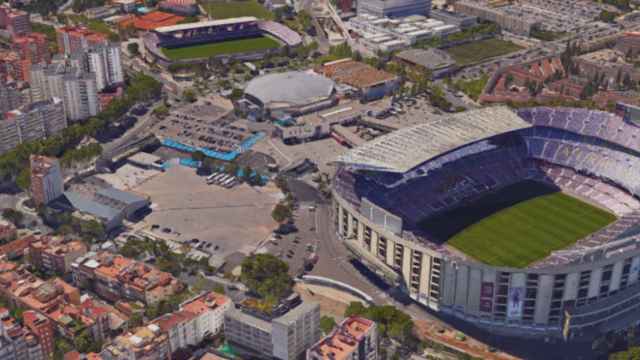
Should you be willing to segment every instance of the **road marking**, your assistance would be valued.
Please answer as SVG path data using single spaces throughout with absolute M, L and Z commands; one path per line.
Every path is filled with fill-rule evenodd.
M 272 142 L 271 138 L 268 138 L 268 143 L 284 158 L 288 163 L 285 167 L 290 165 L 292 162 L 292 160 L 286 155 Z

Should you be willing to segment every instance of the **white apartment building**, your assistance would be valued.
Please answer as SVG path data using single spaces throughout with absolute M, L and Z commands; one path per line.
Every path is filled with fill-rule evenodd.
M 89 72 L 95 74 L 96 80 L 97 90 L 101 91 L 110 86 L 120 84 L 124 82 L 124 74 L 121 62 L 121 50 L 119 46 L 113 45 L 106 46 L 97 46 L 87 51 L 86 55 L 86 59 Z
M 306 350 L 319 340 L 320 336 L 319 322 L 321 317 L 318 303 L 302 302 L 298 299 L 289 302 L 289 304 L 282 304 L 270 314 L 266 314 L 245 304 L 240 304 L 238 308 L 232 308 L 226 313 L 224 322 L 225 338 L 233 344 L 252 352 L 256 358 L 287 360 L 297 359 L 304 354 Z
M 63 103 L 61 99 L 55 97 L 45 101 L 39 101 L 15 110 L 10 111 L 5 114 L 6 119 L 0 123 L 0 154 L 9 151 L 19 144 L 45 138 L 60 133 L 63 129 L 67 127 L 67 122 L 65 117 Z
M 197 344 L 204 340 L 206 336 L 214 335 L 222 330 L 224 322 L 224 315 L 228 310 L 232 308 L 232 301 L 226 296 L 212 292 L 204 293 L 181 304 L 179 310 L 175 312 L 161 316 L 153 321 L 162 331 L 168 335 L 170 347 L 172 353 L 180 349 Z
M 99 104 L 97 84 L 95 74 L 86 73 L 74 66 L 70 66 L 66 63 L 53 63 L 49 65 L 41 64 L 34 65 L 31 70 L 31 95 L 33 101 L 41 101 L 56 97 L 62 99 L 66 116 L 69 121 L 75 121 L 82 120 L 95 115 L 100 111 Z
M 0 119 L 4 113 L 11 110 L 16 109 L 24 104 L 26 99 L 24 95 L 16 88 L 15 84 L 7 83 L 0 83 Z
M 96 80 L 94 74 L 89 74 L 85 73 L 80 75 L 76 74 L 70 74 L 64 78 L 64 92 L 65 108 L 67 116 L 70 121 L 74 121 L 83 120 L 93 116 L 97 115 L 100 110 Z

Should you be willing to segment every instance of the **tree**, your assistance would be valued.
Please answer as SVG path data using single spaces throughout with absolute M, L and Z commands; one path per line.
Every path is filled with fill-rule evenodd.
M 240 280 L 254 293 L 260 296 L 264 299 L 272 300 L 276 302 L 290 293 L 292 286 L 292 280 L 288 273 L 289 267 L 287 263 L 270 254 L 257 254 L 246 258 L 242 261 L 241 268 L 242 270 Z
M 104 227 L 101 223 L 96 220 L 89 220 L 87 221 L 81 221 L 79 227 L 78 231 L 77 231 L 85 242 L 90 244 L 95 242 L 95 240 L 103 240 L 106 234 Z
M 634 83 L 631 78 L 629 74 L 630 73 L 625 73 L 623 81 L 623 83 L 622 83 L 625 90 L 630 90 L 634 85 Z
M 2 213 L 2 217 L 6 220 L 12 223 L 17 227 L 21 227 L 24 219 L 24 214 L 21 212 L 17 210 L 9 208 L 5 209 L 4 209 Z
M 169 115 L 169 110 L 167 106 L 163 104 L 156 107 L 152 112 L 154 115 L 160 118 L 163 118 Z
M 279 202 L 274 208 L 272 212 L 272 217 L 275 221 L 279 223 L 283 223 L 292 216 L 292 212 L 289 206 L 288 206 L 282 202 Z
M 64 359 L 64 355 L 69 352 L 73 350 L 74 350 L 74 345 L 64 338 L 60 337 L 58 337 L 55 341 L 55 348 L 54 359 L 56 360 L 60 360 Z
M 143 313 L 139 311 L 137 311 L 132 314 L 129 318 L 128 322 L 129 328 L 134 328 L 142 325 L 143 323 Z
M 75 348 L 81 353 L 100 352 L 102 347 L 102 343 L 98 341 L 94 341 L 93 337 L 89 331 L 89 330 L 85 328 L 80 333 L 75 336 L 74 340 Z
M 30 188 L 31 180 L 31 175 L 30 168 L 25 168 L 21 170 L 16 179 L 16 185 L 21 188 L 21 189 L 26 191 Z
M 244 96 L 244 92 L 242 89 L 234 88 L 233 89 L 230 95 L 230 99 L 234 100 L 238 100 L 242 98 Z
M 252 168 L 248 166 L 243 169 L 243 180 L 247 182 L 249 182 L 251 179 L 253 171 L 254 172 Z
M 206 157 L 206 156 L 203 152 L 198 150 L 198 151 L 193 152 L 191 156 L 194 161 L 198 161 L 203 162 Z
M 330 333 L 336 325 L 336 321 L 333 317 L 327 316 L 325 315 L 320 318 L 320 328 L 323 332 L 326 335 Z
M 224 172 L 231 175 L 236 176 L 239 168 L 237 164 L 233 162 L 230 162 L 224 165 Z
M 513 75 L 510 72 L 506 77 L 505 81 L 505 85 L 507 88 L 513 83 L 514 79 Z
M 184 90 L 182 96 L 184 101 L 191 103 L 195 102 L 197 100 L 195 92 L 193 89 L 189 88 Z
M 362 316 L 378 323 L 381 334 L 393 338 L 402 343 L 417 345 L 413 336 L 413 322 L 410 316 L 391 305 L 375 306 L 365 307 L 361 302 L 351 302 L 345 311 L 345 317 L 350 316 Z
M 127 49 L 130 54 L 135 57 L 140 55 L 138 43 L 134 42 L 132 42 L 127 45 Z

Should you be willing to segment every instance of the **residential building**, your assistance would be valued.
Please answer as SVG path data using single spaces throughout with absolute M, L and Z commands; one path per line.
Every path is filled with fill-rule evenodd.
M 59 133 L 68 125 L 64 116 L 64 108 L 61 100 L 57 98 L 53 98 L 47 101 L 39 101 L 5 113 L 5 119 L 0 122 L 0 155 L 14 148 L 19 144 L 45 138 Z
M 0 114 L 4 114 L 5 113 L 11 110 L 16 109 L 25 104 L 26 100 L 23 94 L 17 87 L 16 82 L 6 82 L 2 81 L 0 84 Z M 0 115 L 1 119 L 2 115 Z
M 60 52 L 64 54 L 70 54 L 83 51 L 93 46 L 104 45 L 108 45 L 108 38 L 103 34 L 90 30 L 86 27 L 82 26 L 67 26 L 56 29 L 58 46 Z
M 77 288 L 70 285 L 59 278 L 55 278 L 45 281 L 38 278 L 26 270 L 23 265 L 6 262 L 0 264 L 0 296 L 13 306 L 35 311 L 53 322 L 55 333 L 73 340 L 81 331 L 88 329 L 91 334 L 96 334 L 95 328 L 96 324 L 95 320 L 82 312 L 80 294 Z M 101 340 L 93 335 L 96 341 Z
M 26 12 L 21 10 L 11 8 L 9 4 L 5 3 L 5 4 L 0 5 L 0 28 L 7 30 L 12 37 L 23 35 L 31 33 L 31 25 L 29 15 L 30 14 Z
M 46 316 L 34 311 L 30 310 L 23 313 L 23 320 L 25 327 L 31 331 L 38 340 L 42 348 L 42 351 L 45 359 L 52 359 L 55 351 L 55 336 L 53 324 Z
M 307 360 L 378 360 L 378 345 L 377 326 L 375 322 L 361 317 L 353 316 L 345 319 L 324 338 L 307 350 L 306 357 Z
M 48 48 L 48 43 L 45 34 L 35 32 L 28 34 L 14 37 L 11 46 L 13 50 L 17 51 L 21 59 L 27 60 L 32 64 L 36 64 L 50 61 L 50 56 Z
M 637 84 L 640 79 L 640 73 L 631 59 L 626 59 L 625 54 L 612 49 L 605 48 L 600 50 L 580 55 L 574 59 L 580 68 L 580 75 L 592 79 L 597 75 L 602 77 L 607 83 L 609 88 L 614 88 L 621 85 L 626 77 L 633 84 Z
M 1 220 L 0 223 L 0 240 L 6 243 L 11 241 L 15 238 L 17 234 L 17 230 L 15 226 L 11 223 L 7 221 Z
M 626 32 L 618 38 L 615 45 L 615 49 L 626 56 L 630 55 L 632 58 L 640 55 L 640 32 Z
M 88 67 L 89 72 L 95 74 L 97 91 L 101 91 L 109 87 L 124 83 L 124 74 L 121 62 L 120 46 L 113 44 L 108 45 L 102 45 L 91 48 L 86 52 Z
M 270 313 L 263 312 L 256 307 L 254 299 L 246 300 L 237 307 L 231 308 L 225 315 L 224 327 L 226 340 L 233 344 L 253 353 L 254 357 L 265 359 L 294 360 L 303 355 L 305 351 L 320 339 L 320 312 L 318 303 L 302 302 L 296 295 L 279 306 Z
M 22 238 L 13 240 L 5 244 L 0 246 L 0 257 L 9 260 L 20 258 L 25 255 L 30 244 L 37 239 L 35 236 L 31 235 Z
M 459 0 L 454 3 L 455 12 L 464 14 L 468 16 L 473 16 L 483 20 L 497 23 L 502 29 L 516 34 L 528 36 L 532 29 L 539 26 L 540 22 L 529 17 L 510 13 L 504 10 L 504 7 L 494 6 L 491 1 L 481 0 L 483 1 Z
M 23 60 L 18 52 L 14 51 L 8 51 L 0 50 L 0 82 L 4 81 L 9 82 L 10 80 L 29 81 L 30 79 L 31 62 L 28 60 Z
M 7 360 L 42 360 L 49 359 L 45 350 L 40 342 L 38 337 L 32 333 L 29 329 L 19 324 L 15 319 L 10 316 L 8 309 L 4 308 L 0 308 L 0 359 Z M 48 338 L 47 341 L 53 341 L 53 338 Z M 28 317 L 27 312 L 23 313 Z
M 171 354 L 168 336 L 161 332 L 160 328 L 155 324 L 151 324 L 146 326 L 137 328 L 132 331 L 117 337 L 110 344 L 106 345 L 100 354 L 103 360 L 157 360 L 170 359 Z
M 232 306 L 231 300 L 226 296 L 212 292 L 208 292 L 200 295 L 181 304 L 179 310 L 175 312 L 161 316 L 153 321 L 169 338 L 171 352 L 173 353 L 180 349 L 185 348 L 191 345 L 196 345 L 203 341 L 205 337 L 217 334 L 222 330 L 224 323 L 224 315 Z
M 176 25 L 186 18 L 170 13 L 159 11 L 155 11 L 141 16 L 129 16 L 120 21 L 118 25 L 121 29 L 133 28 L 139 31 L 150 31 L 162 27 Z
M 120 10 L 119 6 L 108 5 L 106 6 L 101 6 L 93 7 L 88 9 L 84 12 L 85 16 L 89 19 L 104 19 L 118 14 Z
M 317 67 L 316 71 L 332 79 L 337 82 L 353 87 L 358 91 L 362 100 L 367 101 L 378 99 L 390 94 L 399 87 L 399 78 L 395 75 L 382 70 L 377 69 L 367 64 L 349 59 L 342 59 L 323 64 Z
M 37 205 L 45 205 L 62 195 L 64 188 L 62 174 L 58 159 L 39 155 L 30 155 L 31 179 L 31 195 Z
M 382 17 L 404 17 L 414 15 L 423 15 L 428 16 L 431 9 L 431 0 L 369 0 L 365 1 L 357 1 L 357 10 L 358 14 L 366 13 Z
M 74 284 L 81 288 L 89 289 L 108 301 L 115 302 L 122 299 L 140 301 L 148 305 L 164 300 L 182 290 L 183 286 L 175 277 L 148 264 L 106 252 L 90 252 L 75 261 L 72 265 L 72 273 Z
M 56 237 L 44 236 L 29 245 L 29 262 L 37 269 L 45 272 L 49 272 L 57 274 L 66 274 L 71 272 L 71 264 L 79 257 L 87 253 L 87 247 L 82 241 L 76 240 L 68 240 L 63 237 Z
M 79 307 L 79 310 L 82 315 L 92 320 L 94 325 L 91 329 L 93 338 L 100 341 L 103 341 L 111 337 L 111 335 L 119 330 L 121 331 L 123 319 L 114 313 L 114 308 L 108 304 L 100 303 L 98 300 L 90 298 L 87 294 L 81 297 L 81 303 Z M 114 315 L 117 319 L 111 319 Z M 112 320 L 117 320 L 117 324 Z
M 57 63 L 47 65 L 43 64 L 39 64 L 32 66 L 31 73 L 31 93 L 34 101 L 45 100 L 54 97 L 63 99 L 65 112 L 66 116 L 69 121 L 76 121 L 85 119 L 96 115 L 99 111 L 99 101 L 98 99 L 96 78 L 95 74 L 87 73 L 77 66 L 68 63 Z
M 195 0 L 164 0 L 159 3 L 159 9 L 184 16 L 196 16 L 199 12 L 198 5 Z

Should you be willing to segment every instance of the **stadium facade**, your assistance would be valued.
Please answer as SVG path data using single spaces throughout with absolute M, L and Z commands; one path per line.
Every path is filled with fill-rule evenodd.
M 494 332 L 512 336 L 533 337 L 583 338 L 636 323 L 640 318 L 640 199 L 640 128 L 613 114 L 583 109 L 545 107 L 522 109 L 515 112 L 504 107 L 492 107 L 452 115 L 442 120 L 406 128 L 376 139 L 341 156 L 337 161 L 338 168 L 334 181 L 333 214 L 338 235 L 365 264 L 402 288 L 416 301 L 437 311 L 452 315 Z M 523 268 L 492 266 L 481 263 L 440 241 L 435 241 L 419 223 L 424 219 L 454 208 L 493 191 L 524 180 L 542 182 L 618 215 L 615 222 L 577 242 Z

